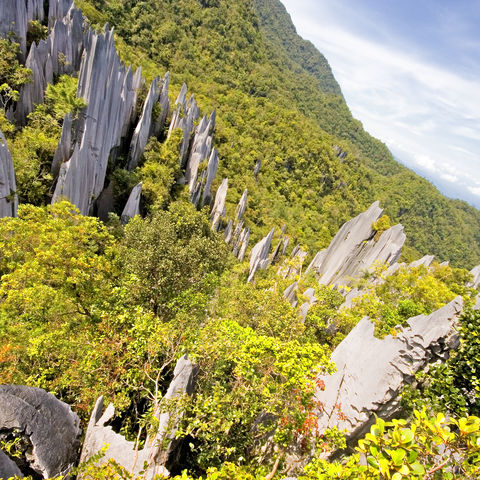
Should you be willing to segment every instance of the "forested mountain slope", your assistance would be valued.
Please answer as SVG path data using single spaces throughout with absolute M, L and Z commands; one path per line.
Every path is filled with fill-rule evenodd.
M 158 0 L 126 1 L 92 0 L 78 2 L 92 21 L 100 25 L 107 21 L 116 28 L 117 35 L 122 41 L 120 47 L 126 60 L 144 66 L 149 74 L 170 70 L 174 86 L 178 89 L 185 80 L 202 108 L 217 107 L 219 115 L 216 139 L 222 161 L 221 174 L 229 177 L 233 186 L 227 201 L 231 209 L 238 200 L 245 183 L 251 192 L 250 217 L 255 239 L 266 232 L 270 226 L 286 223 L 290 233 L 313 250 L 325 247 L 333 234 L 342 222 L 366 208 L 372 201 L 379 199 L 392 220 L 404 223 L 409 240 L 410 258 L 432 252 L 441 260 L 449 260 L 459 266 L 471 267 L 480 260 L 480 212 L 463 202 L 446 199 L 428 182 L 396 162 L 386 147 L 363 130 L 361 123 L 353 118 L 325 59 L 312 45 L 298 36 L 285 9 L 278 0 L 243 0 L 231 2 L 219 0 L 165 2 Z M 348 154 L 345 160 L 335 158 L 331 147 L 338 143 Z M 263 163 L 257 182 L 252 179 L 251 171 L 258 160 Z

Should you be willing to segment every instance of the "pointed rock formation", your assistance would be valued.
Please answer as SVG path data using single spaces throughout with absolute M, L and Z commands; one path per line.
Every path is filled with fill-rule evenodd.
M 131 119 L 132 107 L 136 99 L 136 92 L 132 89 L 134 78 L 130 69 L 126 70 L 117 53 L 114 42 L 113 29 L 100 34 L 89 30 L 85 36 L 85 52 L 80 69 L 77 96 L 83 98 L 88 105 L 79 120 L 78 137 L 72 147 L 73 153 L 69 160 L 62 164 L 52 201 L 53 203 L 64 196 L 77 206 L 83 215 L 91 213 L 96 200 L 104 188 L 106 171 L 109 158 L 114 148 L 120 146 L 121 136 Z
M 473 278 L 473 280 L 470 286 L 476 289 L 480 284 L 480 265 L 479 265 L 475 267 L 469 272 L 472 274 Z
M 15 173 L 12 159 L 5 137 L 0 130 L 0 218 L 7 217 L 15 217 L 17 213 L 18 201 L 16 190 L 16 186 Z
M 170 412 L 168 401 L 186 394 L 191 395 L 194 389 L 197 368 L 185 355 L 178 360 L 174 373 L 174 377 L 161 403 L 155 411 L 154 414 L 158 421 L 158 430 L 154 437 L 148 439 L 143 450 L 137 450 L 135 444 L 126 440 L 122 435 L 115 433 L 111 426 L 104 426 L 114 415 L 115 411 L 112 403 L 109 405 L 103 414 L 103 396 L 98 399 L 91 415 L 81 455 L 80 462 L 87 461 L 101 450 L 104 446 L 108 445 L 105 455 L 100 461 L 100 463 L 113 459 L 128 471 L 137 475 L 144 470 L 144 465 L 148 464 L 144 475 L 146 479 L 151 479 L 156 475 L 169 476 L 168 467 L 176 462 L 175 450 L 178 445 L 175 435 L 182 417 L 182 411 Z
M 271 244 L 275 229 L 273 227 L 268 235 L 256 244 L 252 249 L 250 255 L 250 267 L 249 276 L 247 282 L 251 282 L 253 279 L 255 274 L 258 269 L 264 269 L 268 266 L 269 262 L 269 255 Z
M 168 114 L 167 102 L 165 100 L 165 95 L 168 99 L 168 72 L 161 83 L 158 76 L 153 80 L 143 107 L 142 114 L 136 127 L 132 138 L 130 147 L 128 165 L 128 170 L 134 170 L 138 165 L 139 160 L 145 149 L 149 138 L 154 131 L 163 128 L 163 123 L 165 120 L 164 115 Z M 154 105 L 160 100 L 160 106 L 161 110 L 160 117 L 155 120 L 152 117 Z M 161 104 L 162 98 L 164 105 Z
M 424 257 L 409 264 L 409 268 L 416 268 L 420 266 L 424 266 L 428 268 L 432 263 L 434 259 L 434 255 L 425 255 Z
M 245 189 L 236 208 L 235 215 L 236 217 L 236 221 L 239 222 L 243 219 L 243 216 L 245 212 L 247 204 L 248 190 L 249 189 Z
M 192 135 L 194 130 L 194 122 L 198 119 L 200 112 L 193 95 L 186 102 L 187 88 L 186 84 L 184 83 L 175 103 L 177 107 L 173 114 L 168 133 L 169 138 L 175 128 L 181 128 L 184 133 L 183 139 L 180 150 L 180 167 L 181 169 L 185 168 L 190 141 Z
M 25 441 L 31 445 L 25 459 L 31 469 L 44 478 L 49 478 L 66 475 L 76 462 L 81 432 L 79 425 L 80 421 L 77 415 L 73 413 L 70 407 L 42 389 L 31 387 L 15 385 L 0 385 L 0 432 L 16 431 L 25 436 Z
M 372 227 L 373 223 L 381 217 L 383 211 L 379 206 L 379 202 L 375 202 L 367 211 L 347 222 L 342 226 L 326 251 L 317 255 L 309 269 L 314 269 L 319 277 L 319 283 L 325 285 L 332 284 L 336 286 L 347 284 L 354 278 L 358 278 L 364 271 L 371 271 L 375 264 L 381 262 L 390 265 L 396 262 L 399 257 L 406 238 L 401 225 L 397 225 L 382 233 L 377 241 L 374 237 L 376 232 Z
M 316 399 L 323 404 L 323 408 L 319 415 L 318 425 L 321 431 L 334 426 L 341 430 L 346 429 L 348 442 L 355 441 L 365 434 L 375 420 L 375 415 L 387 419 L 399 414 L 401 410 L 399 394 L 402 387 L 412 379 L 416 372 L 439 359 L 446 360 L 452 348 L 457 348 L 459 340 L 455 327 L 462 310 L 463 302 L 460 296 L 452 302 L 428 316 L 422 315 L 410 319 L 407 324 L 394 338 L 390 335 L 382 339 L 374 338 L 374 324 L 365 316 L 332 353 L 332 361 L 337 365 L 337 371 L 329 376 L 320 376 L 325 385 L 324 390 L 316 392 Z M 337 408 L 341 404 L 341 413 Z
M 221 228 L 221 220 L 225 215 L 225 209 L 226 197 L 228 189 L 228 178 L 224 178 L 216 194 L 214 205 L 211 212 L 212 230 L 217 231 Z
M 129 221 L 132 218 L 136 215 L 140 215 L 140 204 L 142 188 L 142 182 L 138 183 L 132 190 L 129 197 L 127 202 L 121 215 L 121 221 L 123 225 L 126 225 Z
M 42 40 L 37 44 L 32 42 L 25 66 L 32 70 L 32 82 L 23 86 L 20 92 L 20 98 L 14 115 L 20 124 L 25 124 L 27 115 L 33 111 L 36 104 L 43 103 L 47 85 L 53 83 L 54 76 L 76 73 L 80 67 L 84 45 L 83 16 L 80 10 L 72 6 L 61 16 L 57 17 L 46 40 Z M 63 12 L 63 7 L 58 10 Z

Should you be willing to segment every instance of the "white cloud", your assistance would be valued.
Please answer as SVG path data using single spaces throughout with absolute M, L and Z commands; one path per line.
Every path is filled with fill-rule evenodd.
M 318 2 L 307 2 L 304 16 L 295 15 L 294 20 L 300 34 L 312 41 L 327 58 L 342 89 L 354 116 L 363 122 L 366 131 L 386 142 L 389 147 L 402 153 L 402 161 L 413 169 L 417 168 L 434 180 L 439 178 L 452 184 L 460 196 L 466 190 L 478 192 L 477 181 L 480 186 L 480 90 L 478 83 L 453 71 L 426 62 L 415 52 L 396 48 L 387 43 L 381 44 L 370 39 L 347 31 L 327 10 L 332 6 Z M 293 10 L 300 8 L 291 0 L 285 4 Z M 312 15 L 314 11 L 321 12 L 321 16 Z M 366 28 L 366 35 L 373 30 Z
M 480 197 L 480 187 L 468 187 L 468 190 L 473 194 Z

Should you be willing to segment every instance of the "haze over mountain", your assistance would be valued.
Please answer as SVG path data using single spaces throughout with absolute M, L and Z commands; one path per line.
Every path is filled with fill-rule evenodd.
M 304 0 L 283 0 L 300 34 L 314 43 L 327 57 L 354 116 L 362 121 L 367 131 L 386 142 L 397 159 L 434 183 L 442 192 L 451 197 L 464 199 L 476 206 L 480 207 L 480 93 L 477 85 L 480 74 L 480 4 L 469 1 L 430 1 L 418 2 L 410 0 L 402 2 L 373 0 L 364 1 L 342 0 L 335 2 Z

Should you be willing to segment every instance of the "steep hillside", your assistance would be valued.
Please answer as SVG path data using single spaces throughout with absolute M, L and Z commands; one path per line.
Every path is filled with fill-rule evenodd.
M 372 201 L 379 199 L 391 218 L 404 224 L 409 238 L 410 258 L 432 252 L 441 260 L 449 260 L 456 265 L 470 267 L 480 261 L 480 212 L 465 203 L 446 199 L 428 182 L 397 163 L 384 145 L 364 131 L 360 122 L 353 119 L 325 58 L 310 44 L 298 36 L 285 9 L 278 0 L 204 1 L 185 0 L 170 2 L 148 0 L 119 2 L 104 0 L 79 2 L 93 22 L 100 26 L 106 21 L 115 26 L 124 60 L 145 66 L 144 72 L 152 76 L 170 69 L 174 89 L 186 81 L 203 109 L 217 107 L 219 113 L 216 139 L 222 161 L 220 173 L 230 178 L 231 189 L 226 204 L 233 210 L 245 183 L 251 193 L 249 219 L 256 239 L 272 226 L 285 223 L 298 242 L 306 244 L 313 250 L 325 247 L 333 234 L 343 221 L 367 207 Z M 331 148 L 339 144 L 348 154 L 346 159 L 337 159 Z M 250 173 L 258 159 L 262 162 L 261 174 L 255 182 Z

